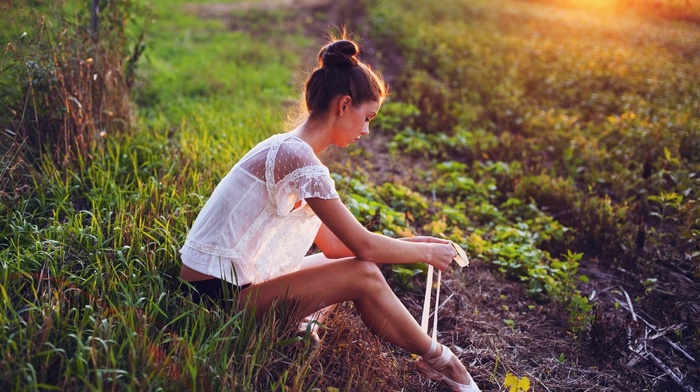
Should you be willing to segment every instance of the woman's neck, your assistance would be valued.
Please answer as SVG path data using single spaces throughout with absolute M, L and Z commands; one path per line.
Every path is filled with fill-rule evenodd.
M 315 154 L 318 154 L 326 148 L 332 143 L 332 139 L 329 124 L 323 120 L 317 120 L 307 119 L 303 124 L 290 132 L 292 134 L 303 140 L 313 148 Z

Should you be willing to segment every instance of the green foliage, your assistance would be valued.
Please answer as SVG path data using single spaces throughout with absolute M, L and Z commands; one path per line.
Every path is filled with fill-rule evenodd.
M 441 159 L 459 158 L 460 161 L 472 161 L 489 155 L 498 143 L 498 139 L 495 135 L 480 129 L 474 131 L 458 128 L 453 130 L 454 135 L 449 135 L 445 133 L 426 133 L 418 132 L 414 128 L 408 127 L 401 132 L 395 134 L 389 145 L 390 150 L 394 153 L 407 153 L 417 157 Z
M 423 173 L 425 185 L 417 190 L 437 196 L 438 200 L 433 201 L 404 186 L 386 183 L 377 187 L 358 174 L 353 177 L 334 175 L 338 188 L 342 190 L 346 204 L 356 217 L 372 230 L 392 236 L 409 236 L 414 234 L 414 227 L 421 224 L 419 232 L 445 238 L 467 247 L 470 254 L 489 261 L 508 277 L 525 283 L 528 287 L 528 295 L 542 299 L 552 298 L 565 304 L 577 297 L 576 282 L 584 277 L 577 274 L 582 254 L 569 252 L 562 260 L 552 256 L 541 247 L 547 242 L 562 240 L 568 229 L 532 204 L 512 196 L 500 204 L 495 204 L 500 196 L 491 173 L 509 172 L 510 168 L 506 165 L 496 163 L 472 165 L 474 170 L 469 170 L 466 164 L 450 161 L 436 164 L 434 169 Z M 412 266 L 396 266 L 392 269 L 400 288 L 411 289 L 410 278 L 422 271 Z
M 664 222 L 669 214 L 675 210 L 676 211 L 682 206 L 683 196 L 674 192 L 662 192 L 658 195 L 649 195 L 648 200 L 655 203 L 657 208 L 656 210 L 651 212 L 651 216 L 659 218 L 659 230 L 662 230 Z
M 412 264 L 410 265 L 400 265 L 392 266 L 392 271 L 394 279 L 398 289 L 410 291 L 414 288 L 413 283 L 413 277 L 427 273 L 427 266 L 424 264 Z
M 419 108 L 404 102 L 394 102 L 391 97 L 388 97 L 383 104 L 381 110 L 382 115 L 377 117 L 373 122 L 373 127 L 381 131 L 386 131 L 391 133 L 395 133 L 401 131 L 414 121 L 420 114 Z
M 392 185 L 388 184 L 378 188 L 361 176 L 357 175 L 351 177 L 333 173 L 332 175 L 341 194 L 342 199 L 354 216 L 371 231 L 378 232 L 391 237 L 404 237 L 414 235 L 413 231 L 407 220 L 407 214 L 395 208 L 389 203 L 393 202 L 400 206 L 404 205 L 406 200 L 390 198 L 390 191 L 395 190 L 402 192 L 412 192 L 407 189 L 400 189 Z M 382 192 L 392 200 L 388 203 L 383 200 L 379 193 Z M 420 200 L 420 195 L 414 198 Z
M 406 65 L 394 84 L 394 92 L 409 106 L 420 113 L 392 138 L 391 151 L 442 161 L 496 161 L 522 164 L 522 176 L 500 184 L 502 193 L 517 187 L 516 198 L 532 198 L 540 208 L 555 216 L 579 234 L 574 244 L 580 251 L 622 260 L 636 258 L 636 250 L 629 243 L 630 220 L 639 221 L 640 217 L 626 211 L 639 210 L 645 196 L 662 192 L 684 195 L 679 209 L 694 209 L 697 202 L 698 176 L 696 131 L 699 127 L 695 104 L 699 91 L 691 86 L 699 79 L 696 41 L 678 37 L 700 38 L 695 30 L 678 25 L 662 34 L 655 25 L 642 19 L 620 18 L 605 14 L 594 17 L 584 12 L 552 12 L 545 8 L 520 3 L 452 2 L 448 8 L 441 3 L 419 5 L 398 1 L 377 3 L 372 17 L 375 39 L 397 46 Z M 671 225 L 655 231 L 647 230 L 656 246 L 662 246 L 663 231 L 689 233 L 697 228 L 695 223 L 680 220 L 686 216 L 667 208 L 674 217 L 663 217 Z M 656 209 L 646 209 L 642 219 L 654 222 Z M 691 251 L 697 250 L 697 239 L 689 237 L 684 246 Z M 448 18 L 442 11 L 459 9 L 461 18 Z M 595 218 L 580 220 L 580 213 L 593 213 Z M 664 248 L 665 252 L 675 253 L 677 248 Z
M 517 2 L 438 2 L 418 4 L 402 0 L 376 2 L 371 16 L 373 40 L 397 48 L 405 67 L 395 79 L 392 113 L 402 113 L 397 107 L 403 102 L 407 112 L 417 110 L 419 115 L 406 118 L 405 127 L 396 127 L 389 147 L 392 154 L 407 154 L 429 160 L 433 168 L 413 176 L 423 179 L 418 191 L 435 199 L 428 210 L 434 215 L 421 227 L 425 232 L 442 235 L 467 245 L 469 252 L 486 260 L 509 277 L 525 282 L 531 295 L 558 300 L 569 308 L 572 331 L 579 333 L 590 326 L 591 305 L 576 290 L 579 263 L 587 261 L 581 254 L 621 262 L 636 262 L 652 251 L 680 261 L 700 250 L 698 218 L 699 173 L 696 130 L 700 127 L 697 116 L 698 89 L 693 87 L 700 78 L 697 55 L 700 33 L 679 23 L 662 32 L 657 25 L 644 19 L 574 11 Z M 446 10 L 460 18 L 448 17 Z
M 631 249 L 631 235 L 629 227 L 629 219 L 627 209 L 624 205 L 614 205 L 609 197 L 588 197 L 579 201 L 575 214 L 579 222 L 577 229 L 576 241 L 579 247 L 587 249 L 596 254 L 625 256 L 625 249 Z
M 413 216 L 422 217 L 427 213 L 428 203 L 424 197 L 418 193 L 403 185 L 390 183 L 386 183 L 377 187 L 376 192 L 381 199 L 395 210 L 401 212 L 410 212 Z
M 572 214 L 574 210 L 576 201 L 581 198 L 572 182 L 561 178 L 552 178 L 544 173 L 539 175 L 529 176 L 522 177 L 515 187 L 513 194 L 517 198 L 525 200 L 531 200 L 542 209 L 555 216 L 560 216 L 566 214 Z

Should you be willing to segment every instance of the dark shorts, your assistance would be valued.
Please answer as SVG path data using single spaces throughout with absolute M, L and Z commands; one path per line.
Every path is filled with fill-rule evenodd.
M 193 302 L 201 303 L 205 302 L 209 304 L 213 303 L 217 304 L 221 304 L 227 300 L 232 300 L 234 292 L 236 294 L 251 285 L 247 284 L 242 286 L 238 286 L 217 278 L 213 278 L 204 280 L 186 283 L 182 283 L 180 286 L 181 291 L 186 294 L 191 294 Z

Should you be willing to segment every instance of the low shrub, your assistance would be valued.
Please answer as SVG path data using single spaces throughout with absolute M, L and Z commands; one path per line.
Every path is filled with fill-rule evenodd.
M 614 205 L 609 197 L 602 197 L 590 196 L 579 200 L 574 211 L 574 215 L 578 222 L 576 226 L 576 248 L 592 254 L 624 258 L 629 252 L 634 250 L 627 208 L 621 204 Z
M 554 178 L 545 174 L 523 176 L 514 188 L 513 195 L 521 200 L 532 200 L 540 209 L 562 221 L 568 223 L 575 223 L 577 218 L 565 218 L 572 216 L 574 212 L 576 202 L 581 196 L 571 181 L 561 178 Z
M 44 153 L 61 165 L 82 164 L 91 159 L 91 150 L 107 133 L 126 131 L 131 121 L 131 107 L 129 89 L 138 60 L 143 51 L 143 34 L 134 36 L 129 23 L 137 18 L 145 15 L 144 8 L 133 1 L 103 1 L 99 19 L 91 21 L 88 7 L 73 9 L 60 2 L 40 3 L 38 7 L 29 8 L 18 3 L 6 2 L 0 6 L 8 23 L 0 34 L 5 51 L 0 69 L 0 95 L 4 97 L 0 117 L 0 127 L 13 135 L 30 161 L 36 163 Z M 95 32 L 91 23 L 97 23 L 98 28 Z

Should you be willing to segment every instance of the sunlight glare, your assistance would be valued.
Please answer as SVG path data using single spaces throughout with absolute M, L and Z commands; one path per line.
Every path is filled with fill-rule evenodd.
M 603 11 L 613 10 L 616 6 L 618 2 L 617 0 L 567 0 L 567 3 L 577 7 L 586 8 Z

